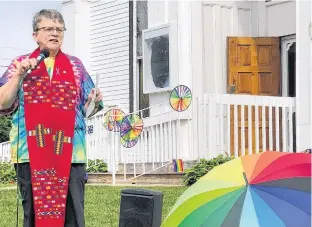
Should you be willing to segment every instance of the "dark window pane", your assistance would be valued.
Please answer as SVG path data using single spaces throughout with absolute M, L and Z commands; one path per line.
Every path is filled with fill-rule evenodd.
M 166 36 L 161 36 L 157 38 L 150 40 L 151 42 L 151 72 L 153 80 L 155 86 L 159 88 L 163 88 L 169 86 L 169 38 L 166 34 Z

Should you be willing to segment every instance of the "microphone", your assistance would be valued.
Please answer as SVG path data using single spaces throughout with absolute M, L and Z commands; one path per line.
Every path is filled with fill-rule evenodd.
M 36 59 L 37 60 L 37 64 L 35 68 L 46 58 L 49 57 L 50 53 L 48 49 L 43 49 L 40 53 Z M 24 77 L 25 77 L 31 73 L 34 69 L 30 68 L 26 73 Z

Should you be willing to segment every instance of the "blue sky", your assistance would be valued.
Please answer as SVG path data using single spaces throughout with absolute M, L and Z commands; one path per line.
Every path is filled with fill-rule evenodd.
M 8 65 L 12 58 L 22 54 L 27 53 L 36 48 L 36 44 L 32 37 L 32 18 L 35 13 L 40 10 L 44 8 L 52 8 L 62 12 L 62 0 L 46 1 L 18 1 L 14 0 L 6 1 L 0 0 L 0 26 L 1 30 L 0 35 L 0 75 L 6 70 L 1 65 Z

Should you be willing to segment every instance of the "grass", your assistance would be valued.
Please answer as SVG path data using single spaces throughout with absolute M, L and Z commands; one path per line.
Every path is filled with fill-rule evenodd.
M 0 190 L 2 188 L 15 187 L 16 187 L 16 184 L 0 184 Z
M 85 206 L 86 227 L 118 227 L 119 221 L 119 215 L 120 197 L 121 190 L 128 187 L 97 186 L 93 186 L 87 185 L 86 189 Z M 16 227 L 16 190 L 0 190 L 0 227 Z M 163 206 L 163 220 L 167 215 L 172 207 L 175 203 L 178 198 L 186 189 L 186 187 L 139 187 L 141 188 L 161 191 L 164 195 Z M 22 217 L 23 213 L 21 205 L 19 207 L 19 226 L 22 226 Z

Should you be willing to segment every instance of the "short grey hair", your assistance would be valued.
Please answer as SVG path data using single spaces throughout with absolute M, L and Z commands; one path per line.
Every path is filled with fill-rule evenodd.
M 36 32 L 38 28 L 38 25 L 44 17 L 45 18 L 50 19 L 55 21 L 56 19 L 59 23 L 64 24 L 64 28 L 65 27 L 65 23 L 62 14 L 56 10 L 52 9 L 42 9 L 34 15 L 32 23 L 34 33 L 35 32 Z

